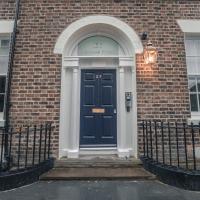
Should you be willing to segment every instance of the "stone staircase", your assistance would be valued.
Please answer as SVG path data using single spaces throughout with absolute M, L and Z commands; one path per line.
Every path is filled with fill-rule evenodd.
M 40 177 L 40 180 L 97 180 L 116 180 L 123 179 L 128 180 L 126 179 L 133 180 L 154 180 L 156 177 L 150 173 L 143 169 L 141 161 L 137 159 L 133 158 L 123 159 L 116 156 L 106 156 L 93 155 L 89 156 L 83 156 L 78 159 L 71 159 L 63 158 L 59 160 L 55 161 L 54 168 Z

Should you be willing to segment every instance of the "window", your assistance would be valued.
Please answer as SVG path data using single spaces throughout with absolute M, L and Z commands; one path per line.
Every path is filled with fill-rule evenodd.
M 118 56 L 119 54 L 119 45 L 117 42 L 110 38 L 103 36 L 92 36 L 80 42 L 78 46 L 78 55 L 81 56 Z
M 8 68 L 9 52 L 9 45 L 10 41 L 9 36 L 0 36 L 0 120 L 3 119 L 4 105 L 5 93 L 6 77 Z
M 186 48 L 186 55 L 187 67 L 189 82 L 190 101 L 191 107 L 191 112 L 199 112 L 200 114 L 200 37 L 194 36 L 186 36 L 185 44 Z

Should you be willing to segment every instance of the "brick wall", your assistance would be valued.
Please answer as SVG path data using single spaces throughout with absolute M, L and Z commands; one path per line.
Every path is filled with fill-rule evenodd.
M 11 101 L 11 105 L 10 115 L 12 124 L 36 122 L 38 123 L 46 120 L 54 121 L 56 127 L 59 122 L 60 82 L 61 66 L 61 56 L 53 54 L 53 50 L 56 40 L 61 33 L 68 25 L 76 20 L 89 15 L 102 14 L 117 17 L 131 26 L 138 34 L 144 31 L 149 32 L 149 38 L 152 42 L 159 50 L 158 61 L 157 65 L 153 66 L 144 65 L 142 55 L 137 55 L 137 84 L 138 106 L 138 118 L 141 119 L 177 119 L 188 118 L 190 114 L 189 109 L 189 98 L 187 84 L 187 76 L 184 45 L 184 36 L 177 24 L 176 19 L 200 19 L 200 3 L 196 0 L 184 0 L 180 1 L 170 0 L 123 0 L 117 3 L 112 0 L 47 0 L 21 0 L 21 9 L 19 31 L 17 38 L 15 58 L 12 81 Z M 0 18 L 11 18 L 12 14 L 13 1 L 6 1 L 0 3 L 4 8 L 0 7 Z M 55 151 L 58 146 L 58 132 L 54 133 Z
M 7 19 L 5 20 L 9 19 L 13 19 L 14 18 L 15 0 L 1 0 L 0 3 L 0 20 Z

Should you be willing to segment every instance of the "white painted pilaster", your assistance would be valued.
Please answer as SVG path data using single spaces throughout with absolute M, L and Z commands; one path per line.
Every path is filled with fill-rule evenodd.
M 61 90 L 61 98 L 60 119 L 60 129 L 59 150 L 59 157 L 67 156 L 68 157 L 73 158 L 77 158 L 79 154 L 79 119 L 78 121 L 79 115 L 79 109 L 80 109 L 78 101 L 80 97 L 79 96 L 79 58 L 67 59 L 64 58 L 63 60 Z M 69 84 L 68 78 L 69 80 L 69 74 L 71 74 L 72 75 L 70 87 L 68 84 Z M 70 126 L 67 126 L 67 121 L 70 120 Z M 68 89 L 72 90 L 71 91 L 70 95 L 69 93 Z M 69 102 L 71 102 L 71 106 L 69 106 Z M 69 114 L 70 112 L 70 116 L 69 118 Z
M 137 118 L 137 94 L 136 96 L 137 92 L 137 85 L 136 74 L 136 70 L 133 66 L 132 69 L 132 86 L 133 90 L 132 88 L 133 96 L 133 107 L 132 105 L 133 113 L 133 121 L 132 125 L 133 135 L 133 154 L 135 158 L 138 158 L 138 136 L 137 132 L 138 134 Z
M 118 106 L 119 111 L 118 116 L 118 124 L 119 122 L 118 129 L 118 156 L 121 157 L 128 157 L 132 155 L 137 156 L 137 112 L 136 105 L 137 107 L 136 96 L 136 81 L 135 66 L 135 62 L 134 57 L 119 57 L 119 79 L 118 91 L 120 95 L 118 97 L 119 101 Z M 132 87 L 133 103 L 132 108 L 133 120 L 131 124 L 127 127 L 126 120 L 127 122 L 127 114 L 125 102 L 125 93 L 126 89 L 125 84 L 127 82 L 125 74 L 125 69 L 127 68 L 131 69 L 132 74 L 131 75 L 132 79 L 130 83 L 131 85 L 132 83 L 131 89 Z M 128 142 L 129 144 L 128 138 L 131 136 L 127 136 L 128 132 L 127 128 L 131 128 L 133 136 L 134 141 L 130 142 L 134 145 L 130 147 L 128 147 Z
M 72 91 L 71 100 L 72 104 L 71 111 L 71 136 L 73 137 L 70 137 L 70 148 L 68 153 L 68 157 L 75 158 L 77 158 L 79 153 L 79 144 L 77 139 L 79 134 L 79 128 L 78 130 L 79 125 L 78 121 L 79 123 L 78 117 L 79 117 L 78 113 L 80 109 L 80 107 L 78 103 L 79 94 L 78 93 L 79 74 L 79 70 L 78 66 L 74 66 L 72 70 L 73 70 L 72 75 Z
M 125 97 L 124 82 L 124 69 L 125 68 L 121 67 L 119 69 L 119 103 L 119 111 L 118 115 L 119 121 L 118 140 L 118 153 L 119 157 L 124 157 L 124 153 L 125 154 L 129 153 L 125 151 L 126 146 L 126 128 L 125 124 L 126 118 L 125 101 Z

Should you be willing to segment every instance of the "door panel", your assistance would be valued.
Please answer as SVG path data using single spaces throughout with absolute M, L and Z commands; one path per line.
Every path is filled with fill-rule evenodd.
M 90 105 L 94 105 L 95 103 L 95 87 L 92 85 L 86 85 L 84 89 L 84 105 L 88 106 Z
M 101 102 L 102 106 L 112 106 L 113 102 L 113 94 L 112 90 L 113 90 L 112 86 L 102 86 L 101 90 L 101 94 L 102 100 Z
M 113 135 L 112 134 L 113 130 L 111 129 L 113 129 L 112 125 L 113 121 L 113 117 L 111 116 L 104 116 L 102 117 L 103 123 L 103 131 L 102 138 L 108 138 L 112 139 Z
M 88 139 L 87 138 L 95 139 L 95 128 L 96 130 L 95 121 L 95 117 L 93 116 L 84 116 L 83 121 L 84 119 L 84 124 L 83 122 L 84 127 L 82 128 L 84 128 L 86 135 L 85 133 L 84 138 Z
M 80 136 L 80 147 L 103 147 L 107 146 L 109 147 L 116 146 L 117 140 L 116 115 L 116 70 L 82 70 L 81 75 L 81 103 Z

